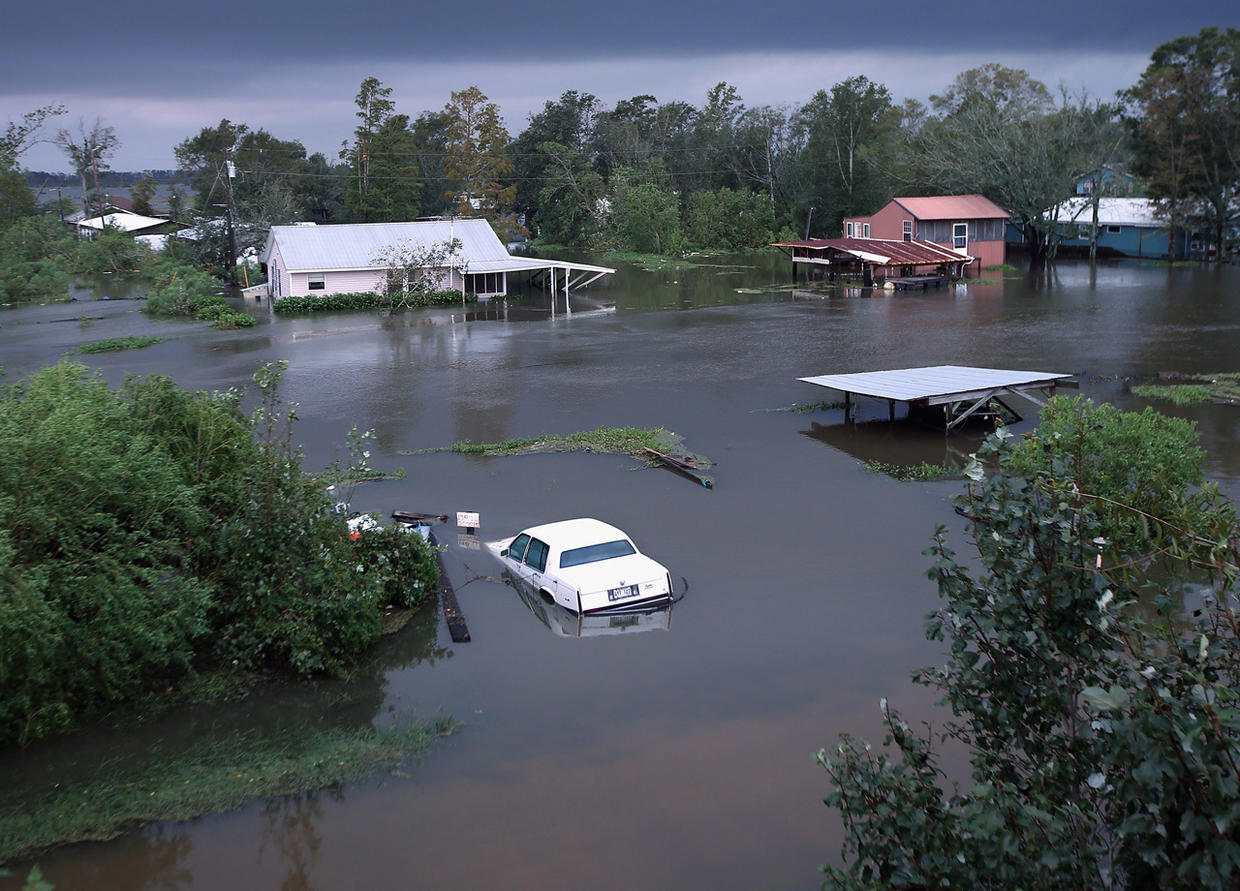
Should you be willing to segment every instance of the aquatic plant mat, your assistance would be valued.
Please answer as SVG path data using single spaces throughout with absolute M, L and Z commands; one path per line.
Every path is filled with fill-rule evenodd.
M 1135 395 L 1150 399 L 1162 399 L 1181 406 L 1199 405 L 1207 403 L 1240 404 L 1240 373 L 1220 373 L 1201 375 L 1183 375 L 1167 379 L 1163 382 L 1131 386 L 1131 392 Z
M 162 342 L 164 338 L 156 336 L 131 336 L 127 337 L 104 339 L 85 343 L 70 351 L 72 353 L 85 354 L 140 349 Z
M 295 733 L 236 733 L 177 752 L 154 752 L 144 759 L 120 758 L 103 763 L 92 778 L 62 786 L 57 783 L 33 795 L 6 790 L 0 793 L 0 864 L 29 859 L 51 848 L 82 841 L 106 841 L 148 822 L 190 820 L 206 814 L 234 809 L 251 800 L 296 794 L 362 780 L 381 771 L 389 771 L 427 749 L 436 739 L 450 734 L 460 725 L 443 716 L 432 723 L 390 727 L 333 728 L 307 735 Z M 21 793 L 20 802 L 9 798 Z
M 866 470 L 873 473 L 885 474 L 899 481 L 934 481 L 946 479 L 958 479 L 962 477 L 962 473 L 960 469 L 924 462 L 916 464 L 901 464 L 870 460 L 862 463 Z
M 646 466 L 657 466 L 643 451 L 649 449 L 666 454 L 697 469 L 705 469 L 715 464 L 711 459 L 685 451 L 682 437 L 664 428 L 600 427 L 593 430 L 564 434 L 545 434 L 535 437 L 508 440 L 495 443 L 474 443 L 467 441 L 459 441 L 450 446 L 399 452 L 404 455 L 413 455 L 447 452 L 470 455 L 501 456 L 579 451 L 607 454 L 624 454 L 639 460 Z

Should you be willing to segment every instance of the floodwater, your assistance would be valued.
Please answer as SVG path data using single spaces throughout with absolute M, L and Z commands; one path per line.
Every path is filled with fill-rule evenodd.
M 150 321 L 127 299 L 11 309 L 0 314 L 0 362 L 14 380 L 89 340 L 150 332 L 171 338 L 146 350 L 84 357 L 114 383 L 130 372 L 168 374 L 189 389 L 244 387 L 260 362 L 288 359 L 282 396 L 300 404 L 297 434 L 312 468 L 340 457 L 349 427 L 375 428 L 374 467 L 407 470 L 407 478 L 359 486 L 353 504 L 364 511 L 480 512 L 483 539 L 504 537 L 533 524 L 583 515 L 618 524 L 688 587 L 669 615 L 644 623 L 585 628 L 544 613 L 496 578 L 499 564 L 444 525 L 438 531 L 473 641 L 453 645 L 439 613 L 430 611 L 381 646 L 359 677 L 262 691 L 240 705 L 184 712 L 135 731 L 90 733 L 0 758 L 0 783 L 45 785 L 71 778 L 102 757 L 131 758 L 239 727 L 280 734 L 327 724 L 387 723 L 450 713 L 462 729 L 395 774 L 313 795 L 250 804 L 238 812 L 135 831 L 114 842 L 62 848 L 39 859 L 45 875 L 60 888 L 374 887 L 807 888 L 818 885 L 818 866 L 839 856 L 839 821 L 821 802 L 828 785 L 811 756 L 845 732 L 881 741 L 878 700 L 885 695 L 913 721 L 941 719 L 908 673 L 942 655 L 922 634 L 922 616 L 937 604 L 922 553 L 938 523 L 954 526 L 950 500 L 959 482 L 902 483 L 864 469 L 860 461 L 959 461 L 975 441 L 886 424 L 886 404 L 862 405 L 861 423 L 845 428 L 840 410 L 778 411 L 837 396 L 795 380 L 801 376 L 939 364 L 959 364 L 1080 374 L 1084 394 L 1139 409 L 1124 379 L 1167 372 L 1236 371 L 1240 316 L 1240 269 L 1063 263 L 1040 281 L 1012 272 L 1001 281 L 921 294 L 792 288 L 786 261 L 760 256 L 662 273 L 627 268 L 549 319 L 545 296 L 475 311 L 440 309 L 390 319 L 360 314 L 268 319 L 245 331 L 219 332 L 198 323 Z M 410 452 L 463 440 L 492 441 L 601 426 L 661 426 L 682 435 L 687 449 L 715 460 L 713 491 L 624 457 L 577 453 L 498 458 Z M 1239 409 L 1213 406 L 1177 412 L 1200 422 L 1210 475 L 1231 492 L 1240 478 Z

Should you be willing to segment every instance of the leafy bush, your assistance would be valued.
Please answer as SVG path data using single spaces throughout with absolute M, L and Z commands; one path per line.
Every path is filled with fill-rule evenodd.
M 318 312 L 387 309 L 390 303 L 381 295 L 373 292 L 353 292 L 319 296 L 301 295 L 283 297 L 275 301 L 272 306 L 274 313 L 288 314 Z M 463 298 L 461 290 L 437 290 L 424 294 L 410 294 L 409 306 L 454 305 L 462 302 L 477 303 L 477 294 L 466 293 Z
M 760 194 L 723 188 L 716 191 L 695 191 L 689 197 L 686 224 L 686 240 L 691 249 L 737 251 L 768 245 L 773 239 L 772 230 L 773 216 L 770 202 Z
M 19 219 L 0 231 L 0 304 L 61 297 L 65 296 L 69 283 L 69 277 L 66 268 L 66 258 L 74 249 L 74 240 L 54 216 L 40 216 Z
M 220 285 L 207 273 L 189 266 L 177 265 L 170 268 L 162 266 L 152 272 L 154 280 L 143 311 L 151 315 L 164 316 L 194 316 L 196 309 L 196 301 L 217 297 Z
M 1103 530 L 1111 538 L 1147 525 L 1140 515 L 1128 510 L 1109 510 L 1106 505 L 1115 501 L 1158 517 L 1166 508 L 1166 497 L 1201 483 L 1204 452 L 1200 447 L 1195 423 L 1161 414 L 1150 407 L 1139 413 L 1122 411 L 1107 402 L 1096 406 L 1085 397 L 1053 397 L 1042 410 L 1038 431 L 1013 447 L 1007 466 L 1010 472 L 1032 479 L 1041 473 L 1057 478 L 1070 477 L 1079 481 L 1081 489 L 1101 498 L 1091 508 L 1112 517 Z
M 416 605 L 434 592 L 435 559 L 419 537 L 386 532 L 354 544 L 341 518 L 332 514 L 325 488 L 302 473 L 300 453 L 291 446 L 292 411 L 282 408 L 277 395 L 281 367 L 266 366 L 255 377 L 263 403 L 249 418 L 238 411 L 240 393 L 186 393 L 165 377 L 130 378 L 118 392 L 80 365 L 64 362 L 0 391 L 0 516 L 0 731 L 0 743 L 22 742 L 72 728 L 81 718 L 175 684 L 193 673 L 226 665 L 240 671 L 316 671 L 341 669 L 379 635 L 379 606 L 389 602 Z
M 833 784 L 825 803 L 840 810 L 846 830 L 843 867 L 823 867 L 831 888 L 1234 888 L 1240 880 L 1240 845 L 1233 822 L 1240 809 L 1240 633 L 1234 611 L 1240 562 L 1240 529 L 1234 509 L 1209 486 L 1200 494 L 1170 493 L 1158 498 L 1177 531 L 1142 553 L 1143 538 L 1120 541 L 1123 561 L 1102 558 L 1103 516 L 1090 508 L 1084 464 L 1075 461 L 1065 473 L 1023 469 L 1020 477 L 1007 474 L 1014 451 L 998 434 L 987 442 L 965 474 L 972 481 L 958 500 L 977 559 L 958 562 L 941 526 L 929 551 L 942 606 L 927 617 L 926 638 L 948 643 L 946 663 L 914 673 L 914 682 L 940 691 L 952 714 L 935 732 L 917 733 L 884 701 L 879 705 L 887 732 L 881 750 L 849 737 L 817 757 Z M 1143 585 L 1189 574 L 1202 564 L 1213 571 L 1218 589 L 1191 617 L 1166 593 L 1156 598 L 1158 621 L 1143 620 L 1135 600 Z M 972 777 L 961 785 L 940 766 L 935 737 L 968 753 Z M 1189 516 L 1199 522 L 1192 535 L 1182 534 Z M 986 478 L 985 465 L 997 463 L 1001 472 Z
M 152 251 L 143 244 L 136 241 L 131 235 L 113 228 L 108 228 L 98 233 L 93 239 L 84 239 L 78 242 L 73 261 L 73 269 L 80 273 L 95 275 L 106 273 L 117 273 L 134 272 L 145 262 Z

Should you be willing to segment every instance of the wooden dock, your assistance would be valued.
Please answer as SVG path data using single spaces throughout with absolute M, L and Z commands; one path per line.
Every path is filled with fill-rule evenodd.
M 910 408 L 926 409 L 941 405 L 946 432 L 950 433 L 993 400 L 1005 395 L 1021 396 L 1041 406 L 1045 400 L 1034 394 L 1040 391 L 1052 394 L 1058 386 L 1076 387 L 1069 374 L 944 365 L 885 371 L 806 377 L 798 380 L 843 392 L 846 423 L 850 418 L 853 396 L 865 396 L 887 400 L 889 407 L 889 418 L 895 420 L 894 402 L 906 402 Z

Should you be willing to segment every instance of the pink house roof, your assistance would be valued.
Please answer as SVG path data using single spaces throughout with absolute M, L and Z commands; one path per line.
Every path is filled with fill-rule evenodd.
M 913 197 L 899 197 L 892 199 L 919 220 L 951 220 L 1008 218 L 1008 214 L 987 198 L 979 194 L 970 195 Z

